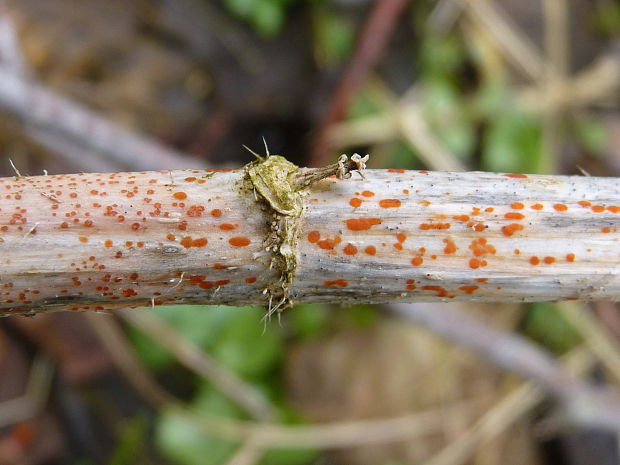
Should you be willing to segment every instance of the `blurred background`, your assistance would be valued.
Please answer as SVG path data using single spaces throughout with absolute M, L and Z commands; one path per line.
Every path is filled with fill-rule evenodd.
M 242 143 L 260 152 L 264 136 L 271 150 L 303 166 L 322 166 L 344 152 L 371 153 L 369 168 L 464 170 L 620 176 L 620 2 L 609 0 L 189 0 L 0 0 L 0 176 L 12 176 L 15 168 L 23 174 L 240 166 L 251 160 Z M 393 316 L 386 307 L 305 305 L 286 311 L 281 323 L 261 324 L 262 308 L 168 307 L 110 315 L 65 313 L 0 319 L 0 465 L 131 465 L 296 465 L 619 464 L 618 437 L 614 433 L 568 426 L 554 402 L 532 386 L 431 333 Z M 571 307 L 547 303 L 524 305 L 463 305 L 450 307 L 489 326 L 532 341 L 554 354 L 559 365 L 575 354 L 587 357 L 580 370 L 590 382 L 613 387 L 620 382 L 620 317 L 614 304 Z

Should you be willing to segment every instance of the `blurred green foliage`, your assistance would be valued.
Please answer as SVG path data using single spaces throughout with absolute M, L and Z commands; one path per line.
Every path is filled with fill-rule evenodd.
M 561 354 L 576 346 L 581 341 L 580 337 L 572 326 L 562 315 L 558 310 L 555 304 L 550 302 L 542 302 L 530 304 L 523 323 L 523 330 L 529 337 L 538 342 L 555 353 Z

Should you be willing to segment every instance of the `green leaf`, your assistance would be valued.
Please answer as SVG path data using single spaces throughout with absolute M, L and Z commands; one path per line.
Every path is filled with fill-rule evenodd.
M 536 341 L 540 343 L 555 353 L 563 353 L 574 347 L 580 342 L 581 338 L 574 329 L 562 316 L 553 303 L 545 302 L 531 304 L 524 321 L 524 330 L 527 335 Z
M 230 308 L 226 311 L 231 314 L 226 326 L 222 328 L 218 335 L 213 348 L 212 355 L 230 369 L 242 377 L 255 378 L 266 374 L 274 368 L 279 360 L 283 351 L 283 343 L 281 333 L 271 322 L 266 329 L 261 320 L 265 310 L 256 308 Z
M 276 0 L 258 0 L 250 16 L 251 21 L 256 31 L 264 37 L 273 37 L 280 31 L 284 23 L 285 17 L 285 5 Z
M 423 104 L 426 118 L 435 133 L 443 144 L 453 153 L 461 158 L 465 158 L 472 152 L 475 141 L 475 133 L 472 118 L 467 112 L 467 108 L 459 91 L 453 84 L 444 79 L 432 79 L 425 83 L 423 98 Z
M 222 328 L 232 316 L 229 307 L 207 306 L 166 306 L 156 307 L 150 311 L 155 315 L 163 320 L 186 339 L 204 348 L 210 347 Z M 148 368 L 155 371 L 167 368 L 173 362 L 173 357 L 166 350 L 140 331 L 130 327 L 128 334 L 136 351 Z
M 591 155 L 599 155 L 604 152 L 608 142 L 605 128 L 601 121 L 595 118 L 586 116 L 580 116 L 574 122 L 574 133 L 578 140 Z
M 484 136 L 482 161 L 484 170 L 503 172 L 524 172 L 535 173 L 540 171 L 543 162 L 542 135 L 539 121 L 535 118 L 516 111 L 506 111 L 497 115 L 489 120 L 489 127 Z
M 139 463 L 139 459 L 140 453 L 143 448 L 148 436 L 148 431 L 149 423 L 148 418 L 144 415 L 137 415 L 130 419 L 122 426 L 122 430 L 119 439 L 118 444 L 108 463 L 110 465 L 131 465 Z
M 329 317 L 329 309 L 326 305 L 318 304 L 302 304 L 294 307 L 290 312 L 290 321 L 299 337 L 304 338 L 313 338 L 320 334 L 326 325 Z
M 344 16 L 339 15 L 323 6 L 322 2 L 320 5 L 316 6 L 313 10 L 313 15 L 314 49 L 316 59 L 320 66 L 328 67 L 332 67 L 343 61 L 350 53 L 352 49 L 354 41 L 354 30 Z
M 234 452 L 238 445 L 233 442 L 209 436 L 189 418 L 176 410 L 163 410 L 158 419 L 156 431 L 156 443 L 165 455 L 180 465 L 216 465 L 223 464 Z M 194 412 L 207 416 L 213 416 L 233 418 L 241 418 L 241 411 L 221 394 L 205 384 L 192 404 Z

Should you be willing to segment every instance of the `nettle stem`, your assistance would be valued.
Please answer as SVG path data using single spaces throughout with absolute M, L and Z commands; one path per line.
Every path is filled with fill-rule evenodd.
M 617 178 L 545 176 L 481 173 L 455 173 L 391 170 L 368 170 L 364 176 L 317 179 L 307 168 L 290 174 L 289 193 L 273 193 L 296 225 L 284 239 L 274 238 L 274 216 L 281 216 L 257 190 L 247 169 L 232 171 L 189 170 L 150 172 L 0 178 L 0 291 L 0 315 L 59 310 L 94 310 L 167 304 L 267 305 L 274 296 L 291 302 L 374 303 L 448 300 L 529 301 L 570 299 L 613 300 L 620 298 L 619 260 L 620 190 Z M 294 258 L 285 271 L 273 265 L 276 251 Z M 262 191 L 279 187 L 256 169 L 253 176 L 266 183 Z M 283 288 L 280 297 L 273 289 Z

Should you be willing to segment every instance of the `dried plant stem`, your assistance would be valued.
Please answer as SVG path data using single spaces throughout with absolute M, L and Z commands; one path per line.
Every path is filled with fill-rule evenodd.
M 1 314 L 64 310 L 99 310 L 178 303 L 266 305 L 283 276 L 274 253 L 296 258 L 287 263 L 288 297 L 295 302 L 398 302 L 466 300 L 497 301 L 531 301 L 568 299 L 611 300 L 620 298 L 619 259 L 620 187 L 614 178 L 507 175 L 487 173 L 456 173 L 374 170 L 347 180 L 327 179 L 317 182 L 293 200 L 303 202 L 299 216 L 287 216 L 286 223 L 274 223 L 275 210 L 264 201 L 243 170 L 226 172 L 176 171 L 0 178 Z M 282 210 L 292 196 L 274 186 L 272 202 Z
M 16 115 L 29 125 L 35 138 L 45 144 L 50 144 L 54 150 L 66 146 L 72 147 L 70 155 L 74 156 L 78 146 L 86 148 L 91 158 L 95 158 L 94 163 L 101 163 L 92 153 L 102 153 L 107 155 L 112 162 L 131 169 L 173 168 L 179 166 L 204 167 L 202 163 L 187 157 L 153 140 L 121 127 L 82 105 L 58 94 L 16 72 L 12 67 L 0 63 L 0 107 Z

